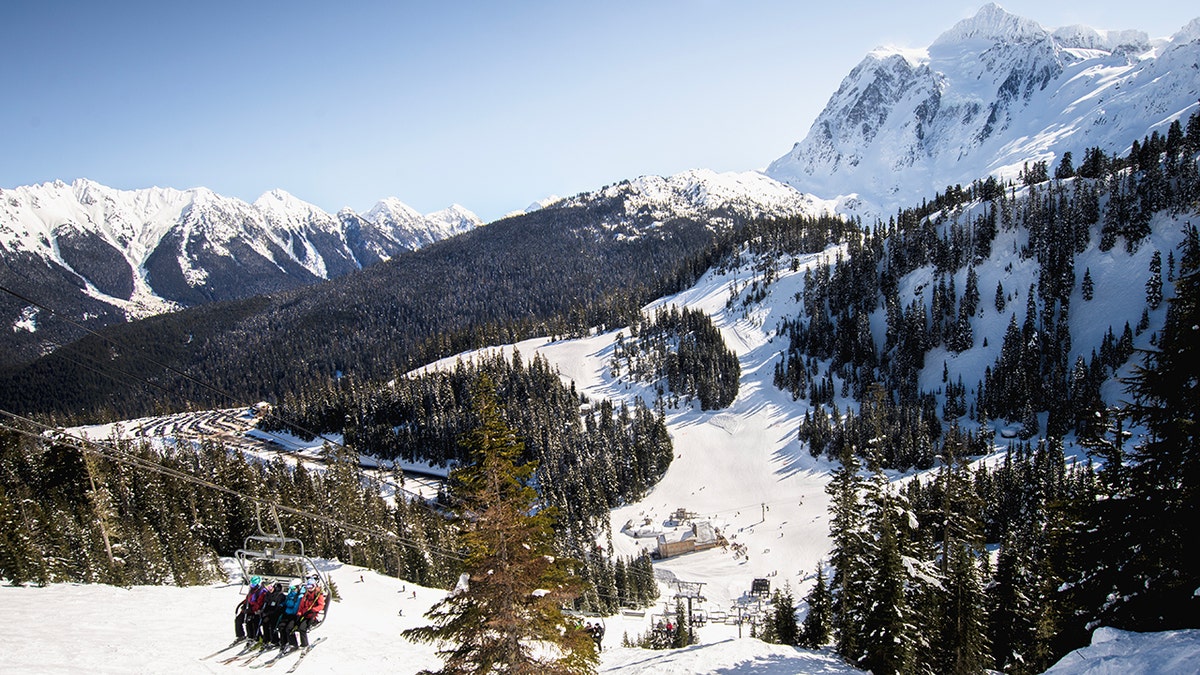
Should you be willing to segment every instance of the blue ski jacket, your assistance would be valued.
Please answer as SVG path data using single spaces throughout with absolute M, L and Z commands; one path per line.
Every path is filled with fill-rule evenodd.
M 284 608 L 285 614 L 294 615 L 297 613 L 300 602 L 303 597 L 303 593 L 300 592 L 301 589 L 297 588 L 297 589 L 290 590 L 286 598 Z

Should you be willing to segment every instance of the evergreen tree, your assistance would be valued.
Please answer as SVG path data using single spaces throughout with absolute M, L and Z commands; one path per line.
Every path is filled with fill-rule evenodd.
M 1156 250 L 1153 254 L 1149 266 L 1150 275 L 1145 284 L 1146 300 L 1149 309 L 1154 310 L 1158 308 L 1161 303 L 1163 298 L 1162 287 L 1162 260 L 1160 252 Z
M 944 463 L 939 479 L 943 502 L 942 513 L 943 536 L 941 561 L 944 590 L 941 600 L 939 635 L 934 643 L 937 654 L 937 672 L 962 674 L 982 672 L 988 661 L 984 593 L 980 562 L 984 554 L 982 533 L 978 513 L 981 504 L 971 481 L 967 467 L 961 460 L 962 448 L 955 428 L 951 430 L 945 445 Z
M 832 630 L 832 598 L 830 594 L 830 590 L 825 578 L 824 567 L 822 563 L 818 563 L 815 582 L 813 587 L 805 598 L 808 609 L 800 633 L 800 644 L 811 649 L 816 649 L 828 644 Z
M 1016 523 L 1012 529 L 1005 533 L 1000 545 L 995 574 L 987 590 L 988 601 L 989 639 L 996 669 L 1015 675 L 1027 675 L 1043 671 L 1035 656 L 1040 650 L 1036 643 L 1044 593 L 1040 583 L 1035 556 L 1035 539 L 1038 534 L 1037 527 L 1032 521 L 1036 516 L 1030 514 Z
M 873 536 L 874 543 L 863 562 L 870 571 L 869 589 L 863 610 L 862 637 L 862 654 L 855 659 L 862 668 L 881 674 L 908 672 L 915 655 L 914 642 L 921 638 L 913 632 L 912 614 L 906 596 L 907 574 L 903 561 L 899 521 L 901 517 L 885 476 L 877 460 L 868 458 L 868 463 L 874 466 L 871 479 L 865 483 L 866 528 Z
M 1070 178 L 1075 175 L 1075 171 L 1073 165 L 1072 153 L 1069 151 L 1065 151 L 1062 156 L 1059 165 L 1055 168 L 1054 178 L 1059 180 Z
M 1157 350 L 1146 353 L 1145 364 L 1137 371 L 1128 388 L 1135 398 L 1131 411 L 1134 421 L 1145 425 L 1150 432 L 1146 440 L 1134 448 L 1129 489 L 1138 507 L 1128 525 L 1135 554 L 1128 562 L 1129 582 L 1123 624 L 1139 631 L 1200 626 L 1191 592 L 1200 586 L 1200 572 L 1195 564 L 1194 546 L 1200 535 L 1200 332 L 1200 237 L 1195 226 L 1189 227 L 1181 247 L 1180 270 L 1175 282 L 1175 297 L 1168 303 L 1167 318 Z
M 591 637 L 563 614 L 561 607 L 580 595 L 580 581 L 571 575 L 570 561 L 558 555 L 554 547 L 553 508 L 535 509 L 539 496 L 529 484 L 536 466 L 532 463 L 517 464 L 525 446 L 502 419 L 490 379 L 484 377 L 477 386 L 475 394 L 478 425 L 461 440 L 474 462 L 451 473 L 457 499 L 455 509 L 463 528 L 461 545 L 467 556 L 464 566 L 467 585 L 434 605 L 425 615 L 434 624 L 405 631 L 406 638 L 447 646 L 438 653 L 446 660 L 441 673 L 594 673 L 597 657 Z
M 790 585 L 785 585 L 785 589 L 776 589 L 772 598 L 773 610 L 770 622 L 773 629 L 774 642 L 786 645 L 800 645 L 800 627 L 796 620 L 796 604 Z
M 858 474 L 860 465 L 849 444 L 842 444 L 839 458 L 841 462 L 826 487 L 830 497 L 831 566 L 833 570 L 831 589 L 833 597 L 832 610 L 832 624 L 838 653 L 849 659 L 857 660 L 860 656 L 864 639 L 863 628 L 867 608 L 872 601 L 869 594 L 870 571 L 867 566 L 867 557 L 871 544 L 865 531 L 865 515 L 861 500 L 862 480 Z

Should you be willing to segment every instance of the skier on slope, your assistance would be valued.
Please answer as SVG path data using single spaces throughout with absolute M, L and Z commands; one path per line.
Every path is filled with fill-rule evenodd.
M 271 588 L 262 608 L 261 635 L 264 642 L 279 646 L 282 642 L 279 637 L 279 623 L 284 612 L 287 595 L 281 582 L 275 582 Z
M 284 603 L 284 609 L 277 622 L 277 633 L 278 643 L 281 648 L 286 648 L 291 639 L 291 635 L 297 620 L 297 612 L 303 596 L 303 588 L 298 581 L 291 581 Z
M 235 636 L 239 639 L 249 638 L 253 640 L 258 638 L 261 622 L 261 611 L 267 596 L 267 590 L 264 585 L 261 577 L 256 575 L 250 578 L 251 586 L 246 596 L 238 606 L 238 610 L 235 619 Z
M 305 587 L 305 591 L 298 603 L 295 616 L 291 618 L 288 626 L 285 630 L 287 637 L 288 644 L 292 649 L 309 647 L 307 631 L 319 622 L 320 613 L 324 609 L 325 598 L 320 585 L 313 581 L 309 581 Z M 299 632 L 299 645 L 297 645 L 295 633 Z

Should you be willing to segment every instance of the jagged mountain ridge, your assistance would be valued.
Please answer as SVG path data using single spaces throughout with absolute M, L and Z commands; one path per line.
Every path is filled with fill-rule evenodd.
M 1200 18 L 1192 21 L 1170 38 L 1154 39 L 1136 30 L 1100 31 L 1080 25 L 1051 30 L 988 3 L 973 17 L 959 22 L 922 51 L 883 47 L 874 50 L 845 78 L 803 140 L 769 166 L 765 173 L 802 191 L 839 201 L 841 211 L 868 216 L 885 216 L 951 186 L 991 175 L 1014 179 L 1026 163 L 1060 161 L 1065 152 L 1072 152 L 1076 162 L 1090 146 L 1123 154 L 1131 144 L 1156 130 L 1165 134 L 1171 121 L 1187 118 L 1200 103 Z
M 346 208 L 332 215 L 281 190 L 269 191 L 251 204 L 218 194 L 205 188 L 117 190 L 81 178 L 68 185 L 60 181 L 0 191 L 0 245 L 8 254 L 20 251 L 38 254 L 69 269 L 75 268 L 60 249 L 60 237 L 76 240 L 97 237 L 127 260 L 133 274 L 145 277 L 150 292 L 167 301 L 188 305 L 196 294 L 211 300 L 242 296 L 246 293 L 209 283 L 206 261 L 231 256 L 231 243 L 237 240 L 285 274 L 307 275 L 312 279 L 328 279 L 481 225 L 480 219 L 459 205 L 423 216 L 394 198 L 383 200 L 361 216 Z M 158 289 L 164 276 L 154 277 L 155 256 L 169 255 L 177 261 L 178 272 L 195 292 L 173 287 Z M 117 286 L 110 294 L 101 284 L 97 290 L 121 300 L 133 300 L 133 294 Z M 187 243 L 168 252 L 161 248 L 168 241 Z
M 363 215 L 346 208 L 332 215 L 281 190 L 269 191 L 251 204 L 204 188 L 119 190 L 81 179 L 69 184 L 60 181 L 0 191 L 0 255 L 6 264 L 3 274 L 6 287 L 23 288 L 83 324 L 100 325 L 134 319 L 184 307 L 287 289 L 338 277 L 482 225 L 480 218 L 458 205 L 423 216 L 397 199 L 384 199 Z M 64 337 L 38 309 L 6 298 L 1 306 L 15 340 L 14 351 L 29 357 L 48 350 Z M 35 335 L 43 324 L 51 329 Z

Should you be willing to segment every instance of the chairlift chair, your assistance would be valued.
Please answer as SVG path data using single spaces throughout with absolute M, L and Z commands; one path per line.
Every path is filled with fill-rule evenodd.
M 321 572 L 313 560 L 306 555 L 303 540 L 284 536 L 275 506 L 270 506 L 270 514 L 275 527 L 275 534 L 269 534 L 262 528 L 261 505 L 256 504 L 257 533 L 249 535 L 244 539 L 243 547 L 236 551 L 235 556 L 242 573 L 242 585 L 244 594 L 252 576 L 260 576 L 281 582 L 286 588 L 293 581 L 303 586 L 307 581 L 313 581 L 320 585 L 326 601 L 314 628 L 324 623 L 331 603 L 331 585 L 329 577 Z

